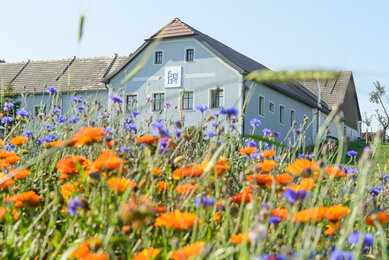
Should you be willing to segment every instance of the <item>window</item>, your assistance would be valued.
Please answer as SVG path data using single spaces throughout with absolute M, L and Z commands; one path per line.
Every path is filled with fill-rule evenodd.
M 264 98 L 263 96 L 259 96 L 259 104 L 258 109 L 259 109 L 258 111 L 259 115 L 265 116 L 264 115 Z
M 194 61 L 194 49 L 186 49 L 186 61 L 189 62 Z
M 155 57 L 154 64 L 162 64 L 162 51 L 156 51 L 155 53 Z
M 38 116 L 40 113 L 46 114 L 46 106 L 35 106 L 34 109 L 34 116 Z
M 192 110 L 193 108 L 193 91 L 184 91 L 182 95 L 181 109 L 182 108 L 184 110 Z
M 132 95 L 127 95 L 127 110 L 129 111 L 133 110 L 137 108 L 137 94 L 130 94 Z
M 295 122 L 295 112 L 296 111 L 292 110 L 290 112 L 290 116 L 291 128 L 293 125 L 294 120 Z
M 159 111 L 164 109 L 165 95 L 164 93 L 157 93 L 153 94 L 153 100 L 154 98 L 153 107 L 153 111 Z
M 274 112 L 275 107 L 274 103 L 270 101 L 269 104 L 269 110 L 270 112 Z
M 210 108 L 221 108 L 219 107 L 223 106 L 223 90 L 221 89 L 214 89 L 216 90 L 211 90 L 211 101 Z
M 285 123 L 284 118 L 284 106 L 280 105 L 280 123 L 283 124 Z

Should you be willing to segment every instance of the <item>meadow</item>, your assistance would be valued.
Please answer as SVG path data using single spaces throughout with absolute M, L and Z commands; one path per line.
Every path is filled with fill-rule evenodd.
M 57 90 L 48 89 L 51 100 L 47 105 L 48 113 L 33 117 L 25 110 L 4 104 L 4 112 L 0 120 L 5 128 L 1 142 L 0 159 L 1 171 L 0 176 L 0 254 L 2 259 L 256 259 L 388 259 L 388 175 L 386 166 L 380 166 L 380 172 L 375 170 L 375 160 L 380 153 L 380 139 L 357 152 L 347 149 L 347 143 L 342 138 L 337 145 L 325 142 L 325 130 L 321 130 L 315 146 L 307 149 L 304 143 L 304 133 L 313 118 L 289 131 L 295 142 L 286 144 L 274 129 L 264 131 L 263 136 L 242 137 L 235 130 L 240 122 L 233 108 L 223 109 L 215 115 L 202 106 L 204 120 L 195 127 L 185 127 L 185 122 L 168 122 L 163 115 L 168 111 L 177 109 L 166 104 L 164 111 L 149 120 L 139 116 L 139 111 L 121 112 L 121 97 L 111 96 L 113 104 L 108 111 L 102 111 L 97 103 L 74 96 L 71 112 L 63 113 L 56 103 Z M 253 129 L 260 125 L 260 120 L 250 121 Z M 204 130 L 208 124 L 213 124 L 212 129 Z

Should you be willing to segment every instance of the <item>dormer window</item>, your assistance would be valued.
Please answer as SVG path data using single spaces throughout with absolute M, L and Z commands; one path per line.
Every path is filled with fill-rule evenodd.
M 154 64 L 162 64 L 162 51 L 156 51 L 155 54 Z
M 192 48 L 190 49 L 186 49 L 186 62 L 190 62 L 194 61 L 194 49 Z

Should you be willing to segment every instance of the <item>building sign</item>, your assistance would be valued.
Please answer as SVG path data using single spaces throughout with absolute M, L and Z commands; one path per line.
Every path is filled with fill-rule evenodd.
M 181 87 L 181 70 L 182 72 L 181 66 L 176 66 L 174 67 L 166 67 L 165 70 L 165 75 L 164 82 L 165 88 L 174 87 Z

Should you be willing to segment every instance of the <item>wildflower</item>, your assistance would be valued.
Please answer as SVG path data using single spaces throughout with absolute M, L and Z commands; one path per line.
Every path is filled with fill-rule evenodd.
M 170 258 L 176 260 L 182 260 L 195 259 L 199 254 L 204 247 L 206 243 L 197 241 L 197 242 L 181 248 L 171 253 Z
M 16 115 L 23 118 L 28 118 L 29 116 L 29 112 L 25 110 L 20 110 L 16 112 Z
M 52 86 L 48 86 L 46 90 L 46 92 L 52 95 L 55 95 L 57 92 L 57 88 L 56 88 Z
M 332 222 L 336 222 L 338 221 L 344 216 L 348 215 L 348 214 L 350 211 L 350 209 L 340 204 L 337 204 L 339 205 L 329 207 L 328 212 L 327 219 Z
M 269 224 L 276 224 L 280 222 L 281 222 L 282 219 L 280 217 L 276 216 L 269 216 L 268 220 Z
M 62 183 L 61 190 L 60 189 L 62 196 L 63 197 L 65 201 L 67 201 L 71 194 L 74 192 L 79 190 L 79 183 L 77 182 L 67 182 L 63 184 Z
M 5 203 L 10 201 L 15 203 L 14 206 L 17 207 L 21 207 L 25 205 L 27 203 L 30 205 L 38 205 L 40 202 L 39 196 L 33 191 L 27 191 L 29 192 L 20 193 L 16 195 L 4 198 Z
M 243 148 L 238 151 L 242 154 L 248 155 L 253 154 L 254 154 L 257 149 L 256 147 L 245 147 L 247 148 Z
M 195 184 L 187 184 L 185 185 L 178 185 L 175 189 L 175 191 L 182 195 L 187 195 L 200 189 L 202 187 Z
M 65 142 L 64 141 L 60 141 L 56 140 L 58 141 L 53 141 L 49 143 L 49 146 L 52 147 L 59 147 L 65 145 Z
M 89 257 L 93 256 L 97 257 L 97 254 L 95 254 L 91 253 L 91 249 L 97 249 L 101 247 L 102 243 L 101 239 L 94 237 L 93 237 L 84 241 L 79 247 L 72 251 L 71 258 L 88 259 L 88 256 Z M 107 257 L 106 253 L 105 256 L 105 258 L 89 258 L 90 259 L 106 259 Z M 99 256 L 102 257 L 104 257 L 104 255 Z M 105 253 L 100 253 L 103 254 Z
M 246 177 L 246 181 L 257 184 L 262 188 L 266 188 L 272 185 L 273 181 L 273 176 L 266 174 L 258 174 L 256 175 L 250 175 Z
M 209 131 L 207 134 L 208 137 L 213 137 L 217 136 L 217 133 L 213 131 Z
M 11 175 L 17 179 L 21 180 L 30 175 L 30 173 L 31 173 L 29 169 L 25 169 L 21 170 L 11 169 L 10 172 Z
M 27 142 L 28 140 L 28 138 L 23 136 L 19 136 L 12 138 L 10 141 L 11 144 L 17 145 L 21 145 Z
M 172 103 L 171 105 L 171 102 L 165 102 L 164 104 L 164 108 L 168 108 L 171 107 Z
M 289 174 L 287 173 L 283 173 L 283 174 L 278 175 L 277 174 L 275 178 L 277 183 L 280 184 L 285 184 L 291 181 L 292 179 L 293 181 L 293 177 Z
M 261 156 L 264 157 L 273 157 L 276 153 L 276 151 L 274 150 L 265 150 L 261 152 Z
M 241 203 L 243 200 L 245 205 L 246 204 L 252 201 L 252 195 L 251 191 L 249 187 L 245 187 L 245 189 L 241 192 L 235 195 L 232 199 L 233 202 L 238 204 L 242 204 Z
M 326 171 L 328 174 L 330 178 L 342 178 L 346 177 L 346 173 L 342 172 L 342 170 L 338 167 L 326 167 Z
M 277 167 L 278 163 L 277 163 L 273 160 L 266 160 L 260 163 L 255 164 L 255 167 L 262 171 L 262 172 L 266 173 L 270 171 L 274 168 Z
M 238 114 L 238 110 L 234 107 L 230 107 L 232 108 L 226 109 L 223 108 L 220 110 L 220 114 L 223 114 L 229 116 L 227 117 L 236 116 Z
M 82 97 L 80 96 L 76 97 L 74 97 L 71 99 L 72 103 L 81 103 L 82 101 Z
M 351 150 L 347 152 L 347 156 L 351 157 L 359 155 L 358 154 L 356 151 L 352 150 Z
M 93 162 L 93 166 L 96 170 L 100 170 L 104 169 L 111 170 L 120 168 L 126 161 L 121 158 L 116 156 L 116 152 L 114 152 L 110 150 L 104 150 L 103 148 L 102 152 L 97 159 Z
M 1 122 L 2 124 L 11 123 L 15 120 L 11 117 L 10 117 L 5 116 L 1 118 Z
M 24 136 L 28 137 L 31 136 L 32 136 L 32 131 L 30 130 L 25 130 L 24 132 Z
M 74 123 L 78 122 L 80 119 L 80 117 L 78 116 L 74 116 L 76 117 L 71 117 L 69 118 L 69 122 Z
M 215 203 L 214 199 L 206 196 L 204 196 L 201 198 L 197 197 L 195 201 L 195 205 L 198 206 L 200 205 L 200 203 L 205 207 L 209 207 L 214 205 Z
M 137 126 L 131 123 L 126 123 L 124 126 L 124 127 L 126 130 L 127 131 L 132 131 L 136 133 L 137 131 Z
M 261 125 L 261 121 L 258 119 L 255 118 L 250 121 L 250 125 L 253 127 L 259 127 Z
M 156 219 L 154 226 L 158 227 L 160 226 L 171 227 L 177 229 L 182 229 L 187 230 L 192 227 L 197 223 L 200 224 L 201 220 L 198 219 L 196 215 L 191 213 L 185 212 L 180 212 L 179 210 L 175 210 L 175 212 L 164 213 Z
M 272 215 L 278 217 L 282 220 L 284 220 L 288 218 L 289 218 L 289 214 L 288 209 L 284 208 L 276 208 L 272 210 Z
M 115 103 L 119 103 L 120 105 L 123 101 L 123 99 L 121 97 L 113 95 L 112 93 L 110 96 L 110 99 Z
M 368 233 L 366 233 L 363 238 L 363 242 L 362 243 L 364 247 L 370 247 L 372 246 L 374 241 L 374 237 L 372 234 Z M 356 231 L 354 232 L 349 234 L 348 237 L 348 242 L 352 244 L 358 244 L 360 237 L 360 232 Z
M 298 200 L 303 201 L 305 199 L 307 192 L 303 190 L 295 191 L 291 189 L 287 189 L 283 194 L 283 195 L 289 202 L 293 204 Z
M 160 181 L 159 180 L 158 185 L 159 189 L 158 187 L 159 192 L 162 192 L 168 190 L 169 185 L 168 184 L 168 183 L 164 181 Z
M 283 255 L 279 254 L 275 255 L 270 255 L 267 254 L 263 255 L 261 258 L 257 259 L 256 257 L 256 260 L 288 260 L 286 259 L 288 258 Z
M 321 172 L 321 168 L 319 167 L 315 161 L 311 161 L 307 159 L 296 159 L 295 162 L 291 163 L 286 169 L 286 171 L 298 176 L 305 175 L 317 177 L 320 173 Z
M 83 112 L 86 108 L 84 105 L 79 105 L 81 106 L 77 106 L 76 108 L 79 113 Z
M 69 143 L 75 147 L 77 148 L 82 146 L 86 144 L 91 144 L 97 141 L 101 140 L 104 134 L 104 128 L 85 127 L 83 128 L 77 132 L 75 134 Z
M 207 105 L 202 105 L 204 106 L 199 105 L 197 107 L 196 105 L 196 110 L 203 113 L 205 111 L 208 109 Z
M 14 108 L 14 104 L 13 103 L 5 102 L 3 108 L 4 111 L 8 111 L 13 109 Z
M 135 142 L 142 143 L 151 143 L 156 144 L 158 141 L 158 137 L 154 136 L 143 135 L 145 136 L 137 137 L 135 138 Z
M 5 144 L 3 140 L 4 139 L 0 139 L 0 146 L 4 146 Z
M 0 173 L 0 189 L 3 189 L 9 186 L 14 184 L 16 182 L 13 179 L 8 177 L 5 173 L 1 172 Z
M 160 253 L 160 249 L 150 248 L 148 249 L 144 249 L 140 252 L 136 254 L 132 260 L 151 260 L 157 258 L 157 257 Z
M 21 160 L 21 158 L 13 152 L 9 152 L 2 150 L 0 150 L 0 167 L 8 167 L 13 164 Z
M 276 138 L 280 137 L 281 135 L 281 133 L 277 131 L 276 131 L 273 133 Z
M 161 169 L 157 167 L 154 167 L 153 172 L 153 176 L 158 176 L 162 174 L 163 173 L 165 172 Z
M 56 115 L 60 113 L 61 112 L 60 108 L 56 107 L 55 107 L 51 110 L 51 114 Z
M 90 166 L 90 161 L 85 158 L 81 156 L 71 156 L 73 157 L 68 157 L 61 160 L 57 162 L 56 167 L 56 168 L 60 174 L 61 174 L 59 178 L 62 179 L 71 177 L 69 176 L 71 175 L 75 175 L 79 174 L 78 167 L 82 168 L 86 168 Z
M 240 244 L 244 241 L 247 241 L 249 243 L 251 242 L 249 236 L 249 232 L 245 232 L 247 233 L 241 233 L 236 235 L 232 235 L 230 238 L 230 241 L 235 244 Z
M 167 206 L 156 206 L 155 208 L 154 206 L 154 211 L 157 213 L 165 213 L 167 208 L 165 207 Z
M 335 250 L 332 251 L 330 255 L 330 260 L 350 260 L 354 259 L 354 256 L 352 252 L 343 251 L 335 249 Z
M 318 222 L 324 219 L 328 214 L 328 208 L 326 207 L 315 207 L 313 208 L 304 210 L 296 212 L 294 216 L 292 218 L 294 222 L 300 222 L 304 223 L 311 222 Z
M 83 206 L 79 199 L 75 198 L 68 204 L 68 211 L 71 216 L 73 216 L 77 213 L 77 209 L 80 208 L 84 207 Z
M 219 212 L 215 212 L 215 213 L 212 218 L 215 223 L 217 223 L 221 220 L 221 216 Z
M 169 133 L 168 131 L 163 124 L 164 123 L 155 123 L 153 126 L 153 132 L 156 137 L 157 135 L 161 137 L 161 138 L 165 138 L 169 137 Z
M 268 136 L 271 134 L 271 130 L 266 128 L 263 129 L 263 134 L 265 135 L 269 135 Z
M 382 225 L 384 225 L 389 222 L 389 214 L 387 212 L 381 211 L 376 214 L 376 216 L 372 215 L 373 216 L 368 216 L 367 220 L 366 221 L 367 225 L 374 226 L 374 219 L 375 219 Z
M 109 186 L 114 190 L 120 193 L 124 192 L 126 189 L 131 187 L 132 188 L 136 187 L 137 184 L 126 178 L 119 178 L 115 177 L 110 179 L 107 181 L 108 186 Z
M 5 208 L 0 206 L 0 222 L 4 220 L 6 216 L 6 209 L 8 213 L 9 212 L 11 211 L 10 208 L 5 209 Z M 11 215 L 12 213 L 13 219 L 14 221 L 18 220 L 19 216 L 19 212 L 14 209 L 13 208 Z

